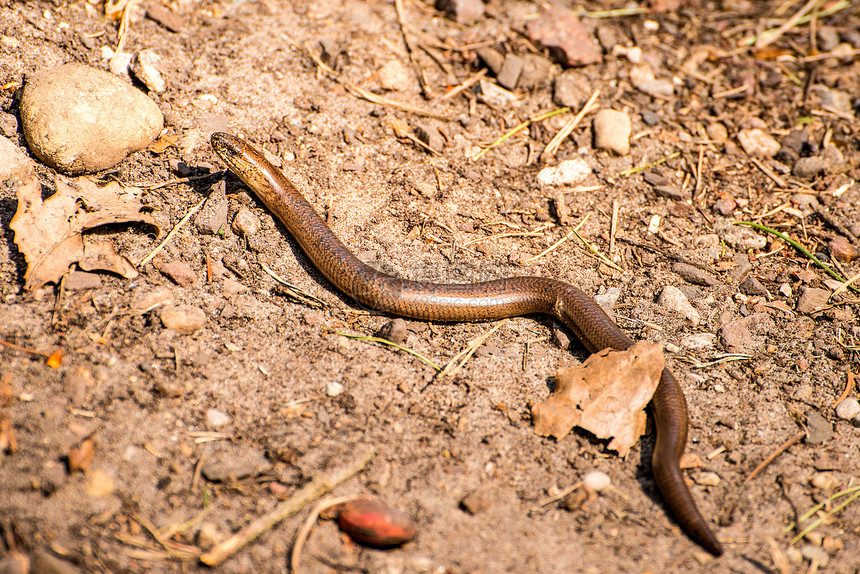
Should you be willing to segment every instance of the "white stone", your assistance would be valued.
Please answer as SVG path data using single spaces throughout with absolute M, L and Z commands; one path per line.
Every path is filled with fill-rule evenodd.
M 836 408 L 836 414 L 840 419 L 847 420 L 855 418 L 860 412 L 860 403 L 857 399 L 851 398 L 847 398 L 839 403 Z
M 583 484 L 587 487 L 596 492 L 602 492 L 611 486 L 611 478 L 604 472 L 596 470 L 588 471 L 583 478 Z
M 538 173 L 537 179 L 540 184 L 549 186 L 572 185 L 580 182 L 590 175 L 592 171 L 584 159 L 573 159 L 560 162 L 558 165 L 545 168 Z
M 781 146 L 772 136 L 760 129 L 759 128 L 741 130 L 738 134 L 738 139 L 745 152 L 749 155 L 755 157 L 771 157 L 778 152 Z
M 668 284 L 662 291 L 658 299 L 660 304 L 670 310 L 677 312 L 690 321 L 693 326 L 698 325 L 701 320 L 700 314 L 692 305 L 682 291 L 678 288 Z
M 624 113 L 616 110 L 604 109 L 597 113 L 593 121 L 594 139 L 594 145 L 596 149 L 603 149 L 623 156 L 629 154 L 632 125 L 630 118 Z

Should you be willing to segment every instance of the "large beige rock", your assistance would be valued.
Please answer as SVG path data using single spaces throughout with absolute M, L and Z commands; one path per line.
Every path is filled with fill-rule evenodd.
M 68 64 L 36 74 L 24 88 L 21 100 L 20 113 L 23 132 L 32 152 L 46 164 L 62 172 L 74 175 L 94 172 L 113 167 L 131 153 L 145 148 L 158 136 L 163 127 L 163 115 L 154 101 L 128 83 L 111 74 L 81 64 Z

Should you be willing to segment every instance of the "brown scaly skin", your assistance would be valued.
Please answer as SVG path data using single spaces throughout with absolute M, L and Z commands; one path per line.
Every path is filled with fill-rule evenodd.
M 254 192 L 286 227 L 318 270 L 337 288 L 360 303 L 379 311 L 417 319 L 441 321 L 463 321 L 492 320 L 541 312 L 554 317 L 571 329 L 591 353 L 608 347 L 623 350 L 634 344 L 590 297 L 576 287 L 554 279 L 535 277 L 517 277 L 473 284 L 437 284 L 407 280 L 384 274 L 362 263 L 332 232 L 313 208 L 279 170 L 270 164 L 260 152 L 247 143 L 229 134 L 217 133 L 210 138 L 213 148 L 234 174 Z M 669 509 L 683 530 L 695 541 L 714 555 L 722 555 L 723 549 L 700 513 L 682 477 L 678 463 L 686 445 L 688 422 L 685 398 L 679 385 L 668 369 L 664 369 L 651 403 L 656 422 L 656 441 L 652 463 L 655 480 Z

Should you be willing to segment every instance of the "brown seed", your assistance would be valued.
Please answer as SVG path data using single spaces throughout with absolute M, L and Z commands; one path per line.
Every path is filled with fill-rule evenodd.
M 401 545 L 413 539 L 416 534 L 416 526 L 409 516 L 401 510 L 388 506 L 374 499 L 358 499 L 345 503 L 340 512 L 338 518 L 338 524 L 340 528 L 356 541 L 362 544 L 379 548 L 389 548 Z

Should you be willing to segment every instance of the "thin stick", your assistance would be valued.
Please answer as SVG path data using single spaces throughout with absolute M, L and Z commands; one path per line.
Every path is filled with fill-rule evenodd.
M 392 107 L 410 113 L 442 120 L 449 119 L 444 115 L 420 108 L 389 98 L 377 95 L 363 88 L 344 79 L 333 69 L 324 63 L 315 52 L 311 49 L 310 45 L 306 43 L 305 48 L 310 57 L 316 64 L 320 70 L 332 77 L 335 81 L 339 83 L 349 92 L 355 96 L 368 101 L 382 105 Z
M 149 254 L 140 261 L 137 266 L 142 267 L 156 256 L 166 245 L 180 229 L 203 205 L 206 199 L 206 197 L 190 209 L 186 215 L 179 221 L 160 244 Z
M 539 503 L 539 507 L 545 506 L 552 503 L 562 499 L 576 490 L 582 486 L 585 482 L 580 481 L 569 487 L 564 490 L 558 494 L 549 498 L 545 499 Z
M 27 353 L 32 354 L 38 355 L 46 358 L 50 356 L 50 354 L 27 348 L 6 341 L 0 340 L 0 345 L 20 351 Z
M 541 155 L 554 156 L 564 139 L 569 136 L 575 128 L 582 120 L 586 114 L 590 112 L 592 107 L 600 94 L 600 89 L 596 89 L 586 102 L 581 109 L 551 140 L 542 153 Z
M 619 202 L 616 197 L 612 202 L 612 215 L 610 225 L 610 233 L 609 254 L 611 255 L 615 248 L 615 243 L 616 239 L 618 218 L 619 210 Z
M 831 407 L 835 407 L 848 397 L 853 389 L 854 385 L 854 376 L 852 371 L 848 370 L 846 374 L 846 384 L 842 395 L 831 404 Z
M 524 264 L 530 263 L 540 258 L 553 251 L 569 239 L 576 232 L 572 229 L 566 235 L 558 240 L 550 246 L 538 254 L 527 259 L 522 262 Z
M 340 484 L 358 473 L 368 464 L 375 454 L 375 449 L 370 449 L 357 457 L 350 463 L 321 478 L 317 477 L 300 489 L 287 499 L 278 504 L 273 510 L 257 518 L 228 539 L 218 544 L 200 557 L 201 562 L 210 566 L 217 566 L 247 544 L 283 520 L 297 512 L 308 503 L 330 491 Z
M 330 498 L 320 501 L 311 511 L 302 526 L 297 533 L 291 555 L 291 574 L 299 574 L 301 554 L 304 545 L 316 521 L 321 513 L 329 508 L 360 498 L 360 495 L 352 495 L 343 497 Z
M 404 42 L 406 46 L 409 59 L 422 92 L 427 99 L 433 98 L 433 95 L 427 81 L 425 72 L 417 58 L 416 51 L 410 36 L 407 34 L 403 4 L 403 0 L 395 0 L 395 9 Z
M 744 483 L 748 483 L 756 477 L 778 457 L 792 446 L 800 441 L 805 436 L 806 432 L 804 431 L 799 431 L 799 432 L 786 441 L 751 472 L 744 481 Z
M 453 98 L 480 81 L 484 77 L 486 76 L 488 71 L 487 68 L 484 68 L 466 80 L 458 86 L 452 89 L 437 99 L 441 101 Z

